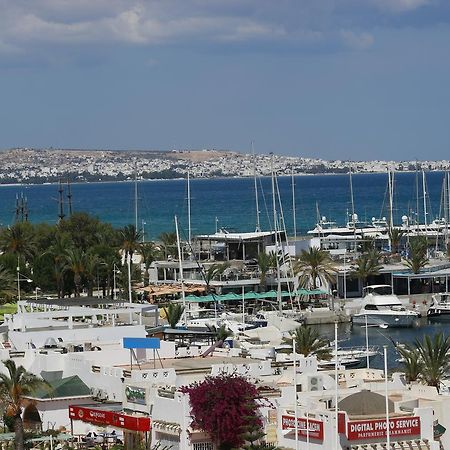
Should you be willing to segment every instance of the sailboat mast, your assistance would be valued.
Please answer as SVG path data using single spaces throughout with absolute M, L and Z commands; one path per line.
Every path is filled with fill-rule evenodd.
M 68 191 L 67 195 L 69 212 L 69 216 L 72 216 L 72 200 L 73 194 L 72 196 L 70 180 L 71 179 L 67 178 L 67 187 Z
M 191 204 L 190 183 L 190 173 L 188 170 L 187 175 L 187 203 L 188 223 L 188 239 L 189 247 L 191 244 L 191 217 Z
M 177 216 L 175 216 L 175 224 L 177 240 L 177 245 L 179 265 L 179 275 L 181 286 L 182 301 L 183 307 L 183 312 L 181 320 L 183 324 L 184 322 L 185 324 L 186 311 L 186 307 L 185 288 L 184 284 L 183 265 L 183 261 L 181 247 L 179 231 L 178 222 Z
M 272 190 L 273 210 L 273 214 L 275 237 L 275 251 L 276 259 L 277 281 L 277 297 L 279 310 L 280 314 L 282 312 L 281 289 L 280 270 L 280 266 L 278 250 L 279 249 L 278 242 L 278 230 L 277 211 L 276 207 L 275 186 L 275 176 L 273 164 L 273 153 L 272 156 L 271 162 L 272 184 Z
M 393 183 L 394 173 L 389 170 L 388 171 L 388 180 L 389 200 L 389 229 L 393 229 Z
M 353 190 L 352 175 L 352 171 L 350 166 L 349 170 L 349 174 L 350 190 L 351 199 L 352 215 L 352 225 L 354 229 L 356 228 L 355 225 L 355 212 L 354 199 Z
M 416 163 L 416 224 L 417 232 L 418 234 L 420 229 L 419 224 L 420 220 L 419 211 L 419 175 L 417 165 Z
M 294 237 L 295 242 L 297 238 L 297 234 L 296 213 L 296 206 L 295 185 L 295 181 L 293 168 L 291 168 L 291 175 L 292 195 L 292 211 L 293 217 Z
M 64 211 L 64 199 L 63 195 L 64 191 L 61 178 L 59 180 L 59 187 L 58 191 L 59 195 L 59 212 L 58 216 L 60 221 L 64 219 L 65 216 Z
M 256 217 L 256 232 L 260 232 L 261 231 L 260 222 L 260 213 L 259 206 L 258 189 L 257 185 L 256 168 L 256 158 L 254 150 L 254 144 L 252 140 L 251 144 L 252 148 L 253 162 L 253 171 L 254 185 L 255 195 Z
M 426 194 L 427 196 L 426 187 L 426 179 L 424 170 L 422 170 L 422 177 L 423 197 L 424 217 L 424 230 L 426 234 L 427 232 L 427 211 Z
M 137 175 L 137 164 L 135 163 L 135 171 L 134 189 L 134 195 L 135 223 L 135 227 L 136 233 L 138 230 L 138 194 Z

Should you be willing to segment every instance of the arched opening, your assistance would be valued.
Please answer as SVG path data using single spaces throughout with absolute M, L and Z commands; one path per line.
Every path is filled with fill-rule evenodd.
M 36 407 L 34 403 L 29 403 L 25 408 L 23 414 L 23 422 L 25 430 L 34 430 L 34 431 L 42 429 L 42 423 L 41 418 L 39 412 Z

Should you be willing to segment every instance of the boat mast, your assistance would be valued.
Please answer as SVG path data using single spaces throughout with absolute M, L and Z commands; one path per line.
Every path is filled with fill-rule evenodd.
M 417 232 L 419 235 L 420 228 L 419 224 L 420 220 L 419 211 L 419 176 L 417 164 L 416 165 L 416 224 Z
M 261 231 L 260 222 L 260 213 L 259 206 L 258 189 L 257 185 L 256 166 L 256 158 L 254 150 L 254 145 L 253 141 L 251 141 L 253 160 L 253 171 L 254 185 L 255 195 L 256 217 L 256 232 L 260 232 Z
M 177 245 L 179 265 L 179 276 L 181 285 L 181 289 L 183 309 L 183 313 L 181 319 L 182 323 L 185 323 L 186 311 L 186 304 L 185 291 L 183 271 L 183 266 L 181 246 L 180 239 L 179 231 L 178 222 L 177 216 L 175 216 L 175 224 L 177 240 Z
M 190 184 L 190 173 L 188 169 L 187 176 L 187 203 L 188 223 L 188 238 L 189 248 L 191 245 L 191 205 Z
M 135 228 L 137 234 L 138 228 L 138 194 L 137 175 L 137 165 L 135 161 L 135 168 L 134 172 L 135 177 L 134 182 L 134 195 L 135 223 Z
M 446 247 L 448 244 L 448 227 L 450 219 L 450 173 L 448 172 L 446 172 L 447 182 L 447 197 L 446 201 L 447 205 L 446 226 Z
M 276 259 L 277 281 L 277 297 L 279 312 L 282 313 L 281 290 L 280 269 L 280 265 L 278 251 L 279 248 L 278 243 L 278 230 L 277 211 L 276 207 L 275 184 L 275 176 L 273 162 L 273 153 L 272 155 L 271 162 L 272 184 L 272 189 L 273 211 L 274 228 L 275 234 L 275 251 Z
M 427 233 L 427 211 L 426 194 L 427 196 L 426 187 L 426 179 L 424 170 L 422 170 L 422 177 L 423 197 L 424 217 L 424 228 L 425 236 Z
M 352 173 L 351 166 L 349 166 L 349 173 L 350 191 L 351 197 L 352 217 L 352 222 L 354 238 L 354 251 L 355 253 L 357 249 L 356 240 L 356 225 L 355 218 L 356 220 L 355 214 L 354 197 L 353 192 Z
M 69 216 L 72 216 L 72 200 L 73 194 L 72 196 L 70 180 L 71 179 L 67 178 L 67 187 L 68 191 L 67 195 L 69 212 Z
M 59 180 L 59 190 L 58 188 L 59 198 L 58 202 L 59 204 L 59 212 L 58 216 L 60 221 L 62 221 L 63 220 L 65 216 L 64 211 L 64 199 L 63 195 L 64 191 L 61 178 Z
M 394 178 L 394 174 L 393 170 L 392 173 L 388 168 L 388 179 L 389 199 L 389 229 L 392 229 L 394 224 L 393 223 L 393 190 Z
M 291 175 L 292 195 L 292 211 L 293 217 L 294 237 L 295 242 L 297 239 L 297 235 L 296 214 L 296 204 L 295 189 L 295 185 L 294 172 L 292 167 L 291 170 Z

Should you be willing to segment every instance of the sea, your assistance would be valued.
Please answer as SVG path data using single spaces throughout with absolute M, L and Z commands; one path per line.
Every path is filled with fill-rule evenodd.
M 85 211 L 118 228 L 135 222 L 135 207 L 137 198 L 139 228 L 144 230 L 146 240 L 155 239 L 163 232 L 175 231 L 174 218 L 178 217 L 182 237 L 186 238 L 188 233 L 188 188 L 186 180 L 179 179 L 127 182 L 75 183 L 71 185 L 73 211 Z M 275 184 L 276 200 L 278 214 L 283 217 L 289 235 L 294 235 L 294 209 L 297 235 L 303 235 L 317 223 L 318 217 L 325 217 L 341 226 L 346 223 L 352 210 L 350 179 L 348 175 L 296 175 L 292 184 L 292 177 L 278 177 Z M 190 179 L 191 217 L 192 235 L 211 233 L 220 228 L 225 228 L 229 231 L 255 231 L 257 221 L 254 178 Z M 424 202 L 427 210 L 427 221 L 443 216 L 442 201 L 443 172 L 429 172 L 425 174 L 425 190 L 423 186 L 422 173 L 403 172 L 395 174 L 394 189 L 394 222 L 399 224 L 405 214 L 424 223 Z M 34 223 L 44 222 L 52 224 L 58 222 L 58 184 L 39 185 L 0 185 L 0 224 L 5 227 L 15 222 L 16 197 L 26 196 L 29 212 L 29 220 Z M 361 221 L 367 221 L 388 216 L 388 177 L 386 173 L 373 174 L 353 174 L 352 181 L 355 212 Z M 421 318 L 413 329 L 368 329 L 370 345 L 378 346 L 381 354 L 372 361 L 373 367 L 383 368 L 381 353 L 384 345 L 388 345 L 388 366 L 392 369 L 400 365 L 394 342 L 413 342 L 427 334 L 438 332 L 448 333 L 449 325 L 429 322 Z M 273 213 L 272 178 L 257 178 L 260 223 L 262 231 L 273 229 Z M 365 329 L 349 324 L 340 324 L 339 331 L 340 346 L 365 345 Z M 322 335 L 334 340 L 334 325 L 323 325 L 318 327 Z M 64 186 L 65 212 L 68 215 L 67 186 Z
M 135 223 L 135 207 L 137 197 L 138 225 L 147 240 L 156 239 L 161 233 L 174 230 L 174 217 L 178 217 L 181 233 L 187 234 L 188 222 L 187 180 L 143 180 L 137 182 L 137 196 L 134 182 L 71 183 L 73 211 L 84 211 L 118 227 Z M 277 214 L 284 219 L 285 227 L 290 235 L 294 234 L 293 210 L 295 210 L 295 222 L 297 235 L 302 235 L 315 226 L 319 217 L 325 217 L 341 226 L 346 223 L 352 210 L 349 175 L 296 175 L 292 184 L 292 177 L 277 177 L 275 189 Z M 190 183 L 191 225 L 192 235 L 212 233 L 218 228 L 243 232 L 255 230 L 257 221 L 254 178 L 191 179 Z M 0 225 L 7 226 L 15 222 L 16 197 L 27 197 L 30 222 L 57 223 L 59 207 L 58 184 L 39 185 L 0 185 Z M 376 174 L 353 174 L 352 181 L 355 212 L 361 222 L 388 216 L 388 178 L 386 173 Z M 402 216 L 419 217 L 420 222 L 424 222 L 424 199 L 421 173 L 395 173 L 394 190 L 394 222 L 401 223 Z M 441 197 L 444 172 L 428 172 L 425 178 L 427 221 L 443 216 Z M 273 229 L 273 212 L 272 181 L 270 177 L 257 178 L 260 224 L 262 230 Z M 67 186 L 64 186 L 65 212 L 68 215 Z

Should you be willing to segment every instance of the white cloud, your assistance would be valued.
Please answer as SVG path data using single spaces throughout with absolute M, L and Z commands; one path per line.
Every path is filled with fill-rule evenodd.
M 364 50 L 372 46 L 374 42 L 374 38 L 372 34 L 365 32 L 358 33 L 348 30 L 341 30 L 340 35 L 345 45 L 353 49 Z
M 372 0 L 373 3 L 380 9 L 384 11 L 392 12 L 397 13 L 401 13 L 411 11 L 430 4 L 432 3 L 432 0 Z

